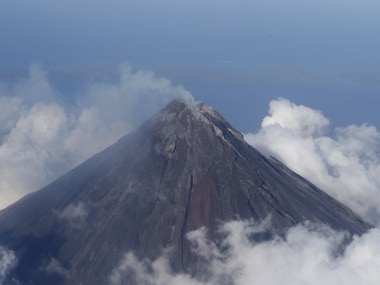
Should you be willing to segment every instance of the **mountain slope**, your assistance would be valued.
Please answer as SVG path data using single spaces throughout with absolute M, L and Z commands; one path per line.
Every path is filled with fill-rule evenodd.
M 173 270 L 199 274 L 199 258 L 193 255 L 185 236 L 187 232 L 207 226 L 211 239 L 218 239 L 218 226 L 221 222 L 236 219 L 248 219 L 263 220 L 270 216 L 271 226 L 267 235 L 280 234 L 293 225 L 307 221 L 326 224 L 336 229 L 356 234 L 362 234 L 370 227 L 350 210 L 274 159 L 268 159 L 244 141 L 241 135 L 213 109 L 205 105 L 196 106 L 181 100 L 175 100 L 136 130 L 46 187 L 24 198 L 0 213 L 0 244 L 15 251 L 18 258 L 18 266 L 9 274 L 8 284 L 17 284 L 12 278 L 23 284 L 107 284 L 109 275 L 126 252 L 131 250 L 139 257 L 156 258 L 167 248 Z

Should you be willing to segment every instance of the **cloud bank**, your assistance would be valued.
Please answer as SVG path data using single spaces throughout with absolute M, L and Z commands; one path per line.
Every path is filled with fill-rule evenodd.
M 380 277 L 378 269 L 380 265 L 380 230 L 374 229 L 360 237 L 356 236 L 343 253 L 339 253 L 339 247 L 344 237 L 344 233 L 336 232 L 327 227 L 308 224 L 296 226 L 290 229 L 284 238 L 277 237 L 269 241 L 258 243 L 252 242 L 248 237 L 253 233 L 263 231 L 263 226 L 248 221 L 233 221 L 223 225 L 221 230 L 227 235 L 222 244 L 223 250 L 218 249 L 218 246 L 208 239 L 206 230 L 202 229 L 189 233 L 188 238 L 194 243 L 194 251 L 209 261 L 207 268 L 209 275 L 203 280 L 198 280 L 186 274 L 175 274 L 171 271 L 165 256 L 153 261 L 146 260 L 140 261 L 131 253 L 127 253 L 111 274 L 109 280 L 111 285 L 118 285 L 125 284 L 126 278 L 132 278 L 140 284 L 155 285 L 171 284 L 176 285 L 208 285 L 231 284 L 235 285 L 264 284 L 269 285 L 273 284 L 312 285 L 359 284 L 363 285 L 376 284 Z
M 331 195 L 351 208 L 367 220 L 376 225 L 380 223 L 380 133 L 375 127 L 366 124 L 335 128 L 331 131 L 329 120 L 325 118 L 321 111 L 315 110 L 308 107 L 292 103 L 285 99 L 280 99 L 270 102 L 269 113 L 262 121 L 262 128 L 258 133 L 245 135 L 245 139 L 251 144 L 267 155 L 271 155 L 279 159 L 293 170 L 306 178 Z
M 115 82 L 98 82 L 90 84 L 86 90 L 75 98 L 70 104 L 66 104 L 59 90 L 55 89 L 49 81 L 47 72 L 37 65 L 30 65 L 28 78 L 10 86 L 0 83 L 0 208 L 5 207 L 27 193 L 38 189 L 92 155 L 103 149 L 134 128 L 150 115 L 174 98 L 179 97 L 191 99 L 190 93 L 180 86 L 173 86 L 168 79 L 156 77 L 151 71 L 134 71 L 127 63 L 120 66 L 119 79 Z

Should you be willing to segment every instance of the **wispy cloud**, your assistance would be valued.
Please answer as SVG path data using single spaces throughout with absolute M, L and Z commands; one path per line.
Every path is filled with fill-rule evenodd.
M 81 202 L 77 202 L 79 203 L 74 203 L 70 204 L 65 208 L 64 208 L 62 212 L 57 214 L 59 217 L 64 220 L 71 225 L 77 227 L 83 226 L 86 219 L 89 213 L 88 208 L 85 203 Z
M 10 270 L 14 268 L 15 267 L 17 263 L 17 259 L 15 254 L 13 251 L 6 248 L 2 246 L 0 246 L 0 285 L 2 285 Z
M 54 274 L 58 275 L 63 278 L 68 279 L 70 278 L 70 274 L 69 270 L 63 267 L 61 263 L 57 260 L 53 258 L 51 258 L 49 262 L 45 265 L 43 269 L 47 274 L 54 275 Z

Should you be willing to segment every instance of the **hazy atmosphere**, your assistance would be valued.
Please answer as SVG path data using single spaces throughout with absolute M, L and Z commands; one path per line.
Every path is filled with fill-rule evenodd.
M 349 207 L 374 226 L 380 225 L 380 140 L 378 107 L 380 102 L 380 70 L 378 62 L 380 15 L 380 2 L 374 0 L 320 1 L 305 0 L 229 1 L 225 0 L 187 1 L 104 1 L 100 0 L 58 1 L 14 1 L 2 0 L 0 6 L 0 207 L 4 208 L 23 196 L 42 187 L 140 125 L 146 119 L 176 97 L 194 98 L 215 108 L 238 130 L 244 134 L 246 141 L 267 155 L 272 155 Z M 219 252 L 207 236 L 207 230 L 203 228 L 187 234 L 196 251 L 211 261 L 209 270 L 213 277 L 205 283 L 185 275 L 172 275 L 164 257 L 154 261 L 138 260 L 129 252 L 109 276 L 110 284 L 122 284 L 124 273 L 133 269 L 143 284 L 221 284 L 222 280 L 232 278 L 236 284 L 373 284 L 380 279 L 380 232 L 377 227 L 361 237 L 356 237 L 343 254 L 336 255 L 336 246 L 345 235 L 320 225 L 301 225 L 290 229 L 285 239 L 278 238 L 264 243 L 253 244 L 248 241 L 249 232 L 261 231 L 270 220 L 263 223 L 248 221 L 226 223 L 220 229 L 226 233 L 225 243 L 230 246 L 229 252 Z M 9 270 L 17 265 L 17 257 L 13 251 L 0 245 L 0 284 Z

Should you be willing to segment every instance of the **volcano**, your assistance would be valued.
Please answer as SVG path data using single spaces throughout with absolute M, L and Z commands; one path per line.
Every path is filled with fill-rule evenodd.
M 217 229 L 223 221 L 247 220 L 262 221 L 270 218 L 270 224 L 265 235 L 253 237 L 259 239 L 268 239 L 275 235 L 280 235 L 290 227 L 307 221 L 327 225 L 334 229 L 344 231 L 352 235 L 365 233 L 371 227 L 349 209 L 275 159 L 266 157 L 244 141 L 243 136 L 212 108 L 203 104 L 196 104 L 179 99 L 173 101 L 157 114 L 148 120 L 137 129 L 44 188 L 27 196 L 0 212 L 0 245 L 14 252 L 18 263 L 9 271 L 4 284 L 109 284 L 109 276 L 125 253 L 131 251 L 139 258 L 156 259 L 165 249 L 170 248 L 167 253 L 173 272 L 185 272 L 197 277 L 200 273 L 199 258 L 192 252 L 190 243 L 186 238 L 186 233 L 203 227 L 207 228 L 211 239 L 218 240 L 220 233 Z

